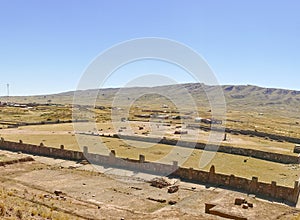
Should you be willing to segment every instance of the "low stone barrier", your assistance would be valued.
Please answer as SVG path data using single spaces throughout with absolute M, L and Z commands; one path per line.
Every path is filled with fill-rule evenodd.
M 171 164 L 153 163 L 147 162 L 144 155 L 140 155 L 139 160 L 117 158 L 114 150 L 108 156 L 89 153 L 88 147 L 84 147 L 83 152 L 68 150 L 64 149 L 63 145 L 59 148 L 46 147 L 43 144 L 37 145 L 24 144 L 21 140 L 19 143 L 6 141 L 1 137 L 0 144 L 0 149 L 27 153 L 36 155 L 73 160 L 87 160 L 92 163 L 99 164 L 107 166 L 118 167 L 138 172 L 155 173 L 153 174 L 169 175 L 178 178 L 198 183 L 214 185 L 220 187 L 225 187 L 250 193 L 265 197 L 265 196 L 288 203 L 295 204 L 297 203 L 300 190 L 299 183 L 300 182 L 296 181 L 293 188 L 278 186 L 276 182 L 268 183 L 259 182 L 257 177 L 254 177 L 250 180 L 232 175 L 219 174 L 215 172 L 215 168 L 213 165 L 209 172 L 199 170 L 191 168 L 178 167 L 178 163 L 176 160 Z
M 28 157 L 21 158 L 19 159 L 15 159 L 6 161 L 2 161 L 0 162 L 0 166 L 4 166 L 13 164 L 18 163 L 27 162 L 34 161 L 34 160 L 33 158 L 28 156 Z
M 209 151 L 209 150 L 213 151 L 217 150 L 219 152 L 244 156 L 248 157 L 252 157 L 257 159 L 261 159 L 274 162 L 288 164 L 298 164 L 300 159 L 298 155 L 289 155 L 277 153 L 261 151 L 261 150 L 250 149 L 228 146 L 215 146 L 213 145 L 206 147 L 206 144 L 198 142 L 180 141 L 164 138 L 163 139 L 150 137 L 133 136 L 125 135 L 115 135 L 111 136 L 105 136 L 110 137 L 131 140 L 154 143 L 158 143 L 162 144 L 192 148 Z

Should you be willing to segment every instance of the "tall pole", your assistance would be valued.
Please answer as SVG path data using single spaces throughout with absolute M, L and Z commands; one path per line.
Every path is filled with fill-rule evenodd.
M 9 89 L 10 85 L 8 83 L 7 85 L 7 102 L 9 102 L 9 97 L 10 93 Z

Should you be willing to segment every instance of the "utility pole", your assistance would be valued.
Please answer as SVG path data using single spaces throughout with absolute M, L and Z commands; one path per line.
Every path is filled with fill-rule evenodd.
M 7 95 L 9 98 L 9 84 L 7 84 Z
M 8 82 L 7 87 L 7 102 L 9 102 L 9 100 L 10 90 L 9 92 L 10 86 Z

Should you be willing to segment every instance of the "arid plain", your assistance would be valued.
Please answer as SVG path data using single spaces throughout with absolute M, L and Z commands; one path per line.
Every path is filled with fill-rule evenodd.
M 198 164 L 205 150 L 201 149 L 192 149 L 154 142 L 150 147 L 148 142 L 113 138 L 113 134 L 128 135 L 150 138 L 161 137 L 172 140 L 184 139 L 207 144 L 213 122 L 207 123 L 206 119 L 215 119 L 204 91 L 208 89 L 215 90 L 200 84 L 184 84 L 184 88 L 192 94 L 197 104 L 197 111 L 192 110 L 189 105 L 179 111 L 173 101 L 157 95 L 147 95 L 148 88 L 131 88 L 125 91 L 124 97 L 129 100 L 131 95 L 138 92 L 147 94 L 133 101 L 127 117 L 117 122 L 111 119 L 113 115 L 122 116 L 127 107 L 120 103 L 112 105 L 117 89 L 109 89 L 97 91 L 84 91 L 80 95 L 86 99 L 96 92 L 98 97 L 93 106 L 81 106 L 73 103 L 73 93 L 68 93 L 31 97 L 1 97 L 0 118 L 0 135 L 4 140 L 23 143 L 60 148 L 62 144 L 66 150 L 83 151 L 82 141 L 88 146 L 90 152 L 102 154 L 113 149 L 118 157 L 138 160 L 140 154 L 144 155 L 147 161 L 158 162 L 176 148 L 181 148 L 185 152 L 189 151 L 189 156 L 178 154 L 177 158 L 172 159 L 182 161 L 181 167 L 204 170 L 208 172 L 213 164 L 218 173 L 250 179 L 255 176 L 261 181 L 267 183 L 274 181 L 279 185 L 293 188 L 300 175 L 300 163 L 286 163 L 247 156 L 221 152 L 217 152 L 212 160 L 203 168 Z M 284 201 L 278 201 L 268 197 L 253 196 L 242 191 L 215 186 L 209 186 L 178 180 L 179 191 L 170 195 L 165 190 L 151 187 L 147 181 L 155 177 L 149 174 L 131 175 L 124 177 L 121 170 L 115 168 L 99 167 L 69 161 L 6 151 L 1 151 L 0 161 L 5 162 L 29 156 L 35 160 L 1 166 L 2 185 L 0 215 L 6 219 L 108 219 L 137 219 L 141 218 L 150 219 L 222 219 L 214 215 L 205 213 L 205 203 L 216 200 L 224 205 L 223 209 L 249 219 L 298 219 L 300 215 L 296 204 L 287 206 Z M 300 96 L 298 91 L 260 88 L 253 86 L 223 86 L 226 103 L 226 119 L 221 124 L 227 129 L 223 135 L 224 139 L 220 142 L 220 146 L 263 151 L 267 153 L 273 153 L 298 157 L 298 153 L 294 153 L 294 149 L 300 136 L 299 114 Z M 254 209 L 231 208 L 230 202 L 239 197 L 244 197 L 254 205 Z M 74 122 L 73 109 L 82 110 L 82 119 L 86 119 L 85 114 L 93 114 L 93 122 Z M 151 88 L 165 94 L 176 92 L 176 85 Z M 76 129 L 77 125 L 83 127 L 88 123 L 86 133 L 81 133 Z M 63 192 L 64 196 L 56 196 L 54 191 L 58 189 Z M 184 100 L 181 94 L 177 94 L 178 100 Z M 94 129 L 89 129 L 90 123 L 94 125 Z M 172 206 L 167 202 L 176 201 Z M 107 136 L 101 138 L 100 134 Z

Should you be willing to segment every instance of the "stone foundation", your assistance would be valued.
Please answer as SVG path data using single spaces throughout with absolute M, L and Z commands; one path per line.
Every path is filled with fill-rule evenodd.
M 138 172 L 143 172 L 164 175 L 170 175 L 182 179 L 204 184 L 208 184 L 217 186 L 230 188 L 265 197 L 273 198 L 282 202 L 286 202 L 296 204 L 298 199 L 300 189 L 298 181 L 296 181 L 293 188 L 286 187 L 277 185 L 276 182 L 268 183 L 259 182 L 258 178 L 254 177 L 250 180 L 232 175 L 217 174 L 213 165 L 209 172 L 193 169 L 178 167 L 178 162 L 174 160 L 173 164 L 169 164 L 153 163 L 147 162 L 145 156 L 141 155 L 138 160 L 130 159 L 124 159 L 116 157 L 116 153 L 114 151 L 108 156 L 89 153 L 88 147 L 84 147 L 84 152 L 65 150 L 64 147 L 58 148 L 54 148 L 41 145 L 34 145 L 26 144 L 21 141 L 19 143 L 6 141 L 1 137 L 0 144 L 0 149 L 25 153 L 56 158 L 60 158 L 70 160 L 87 160 L 92 163 L 97 164 L 121 168 L 131 170 Z

